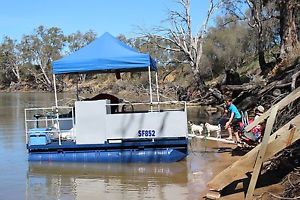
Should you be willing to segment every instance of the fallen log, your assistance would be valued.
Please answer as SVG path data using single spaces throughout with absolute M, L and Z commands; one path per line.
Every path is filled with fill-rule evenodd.
M 299 75 L 300 77 L 300 71 L 298 71 L 298 72 L 292 75 L 291 89 L 292 91 L 295 90 L 296 86 L 296 81 L 298 77 Z
M 279 106 L 279 110 L 283 108 L 292 102 L 299 98 L 300 98 L 300 87 L 297 88 L 297 89 L 292 92 L 279 102 L 276 105 L 278 104 Z M 268 109 L 264 114 L 260 116 L 256 119 L 250 124 L 246 127 L 245 128 L 246 131 L 250 131 L 253 127 L 257 126 L 258 124 L 262 122 L 269 117 L 271 110 L 272 109 Z
M 260 84 L 258 83 L 244 83 L 246 84 L 238 85 L 223 85 L 221 86 L 221 90 L 224 90 L 222 91 L 226 90 L 237 91 L 235 90 L 244 91 L 252 90 L 260 86 Z

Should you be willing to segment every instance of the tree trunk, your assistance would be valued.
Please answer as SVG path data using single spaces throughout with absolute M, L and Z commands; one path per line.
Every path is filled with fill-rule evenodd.
M 201 76 L 199 68 L 199 63 L 195 63 L 194 66 L 192 66 L 194 78 L 194 82 L 195 80 L 196 85 L 195 85 L 198 90 L 202 93 L 206 92 L 208 88 L 207 87 L 202 77 Z
M 259 63 L 262 74 L 266 74 L 266 73 L 268 70 L 269 66 L 265 59 L 265 43 L 266 43 L 264 39 L 265 36 L 263 30 L 263 5 L 260 1 L 253 0 L 249 0 L 249 3 L 251 14 L 252 19 L 254 23 L 249 25 L 257 30 L 257 48 L 259 60 Z
M 268 69 L 268 64 L 266 63 L 264 49 L 264 45 L 261 37 L 259 37 L 258 46 L 258 52 L 259 64 L 262 74 L 266 74 L 265 73 Z
M 17 82 L 20 83 L 21 81 L 20 73 L 19 68 L 20 67 L 16 66 L 12 68 L 12 71 L 16 78 L 17 78 Z
M 297 33 L 296 21 L 297 13 L 296 14 L 297 6 L 297 1 L 295 0 L 285 0 L 287 1 L 283 1 L 279 4 L 280 12 L 280 26 L 281 46 L 280 57 L 282 58 L 286 57 L 286 55 L 294 50 L 294 49 L 298 44 L 299 43 Z
M 43 66 L 40 67 L 45 81 L 46 85 L 51 88 L 52 87 L 52 83 L 46 72 L 45 67 L 41 67 Z
M 265 44 L 266 42 L 264 40 L 263 26 L 262 21 L 261 21 L 263 17 L 262 16 L 262 5 L 260 4 L 261 5 L 256 4 L 254 8 L 256 8 L 255 13 L 255 14 L 254 18 L 257 24 L 258 38 L 258 51 L 259 63 L 261 70 L 262 74 L 264 74 L 266 73 L 268 69 L 268 65 L 265 59 Z

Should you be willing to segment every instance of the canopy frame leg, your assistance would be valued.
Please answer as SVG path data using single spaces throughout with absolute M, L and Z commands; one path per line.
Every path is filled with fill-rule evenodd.
M 158 76 L 158 72 L 157 70 L 155 74 L 156 82 L 156 90 L 157 96 L 158 110 L 160 110 L 160 105 L 159 104 L 160 100 L 159 91 L 159 87 Z
M 56 84 L 56 77 L 54 73 L 53 75 L 53 82 L 54 88 L 55 102 L 55 106 L 56 120 L 58 132 L 59 134 L 58 133 L 59 139 L 58 137 L 59 141 L 59 145 L 61 145 L 61 140 L 60 129 L 59 120 L 58 105 L 57 91 Z
M 152 91 L 152 84 L 151 73 L 150 64 L 148 67 L 149 81 L 149 86 L 150 100 L 150 110 L 153 111 L 152 105 L 153 107 L 152 102 L 153 104 Z

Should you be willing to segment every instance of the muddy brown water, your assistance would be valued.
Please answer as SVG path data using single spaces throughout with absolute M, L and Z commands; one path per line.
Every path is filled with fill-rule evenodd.
M 31 199 L 59 199 L 63 200 L 98 199 L 128 199 L 132 200 L 139 199 L 200 199 L 200 195 L 206 188 L 206 184 L 213 176 L 218 168 L 217 166 L 222 158 L 222 154 L 218 153 L 218 147 L 213 143 L 191 140 L 190 147 L 190 152 L 186 159 L 182 161 L 174 163 L 138 164 L 116 164 L 44 163 L 31 163 L 27 161 L 27 152 L 25 143 L 24 126 L 24 108 L 31 107 L 38 107 L 42 106 L 47 107 L 54 104 L 54 98 L 53 94 L 43 93 L 1 93 L 0 98 L 0 179 L 0 199 Z M 194 107 L 188 109 L 188 119 L 196 123 L 208 121 L 213 123 L 219 115 L 212 115 L 201 109 Z M 70 97 L 69 95 L 63 94 L 59 94 L 60 98 Z

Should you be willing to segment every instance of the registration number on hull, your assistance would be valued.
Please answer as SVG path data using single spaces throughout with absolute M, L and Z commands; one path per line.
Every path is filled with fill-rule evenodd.
M 138 133 L 138 137 L 155 137 L 156 135 L 156 134 L 155 130 L 150 130 L 152 129 L 146 130 L 148 129 L 141 129 L 143 130 L 139 130 Z

